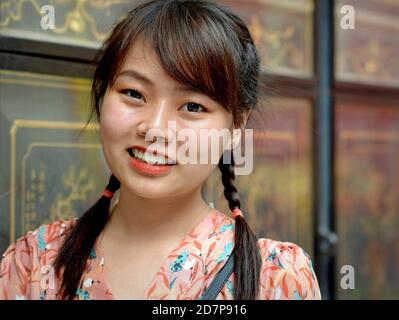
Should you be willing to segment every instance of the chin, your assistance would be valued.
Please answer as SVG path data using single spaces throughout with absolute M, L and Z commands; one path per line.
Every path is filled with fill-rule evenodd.
M 168 198 L 176 196 L 178 192 L 174 189 L 171 189 L 171 185 L 170 182 L 166 183 L 154 180 L 152 181 L 143 181 L 147 178 L 141 179 L 136 177 L 127 187 L 129 193 L 133 193 L 140 197 L 145 198 L 151 199 Z

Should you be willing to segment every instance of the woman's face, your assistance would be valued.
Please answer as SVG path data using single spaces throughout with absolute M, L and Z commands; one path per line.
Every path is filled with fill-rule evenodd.
M 180 163 L 182 153 L 176 153 L 183 144 L 187 145 L 187 140 L 181 141 L 177 138 L 182 129 L 189 130 L 197 142 L 198 150 L 211 152 L 211 143 L 204 147 L 200 138 L 200 130 L 209 129 L 226 131 L 232 129 L 233 123 L 233 117 L 226 109 L 206 95 L 198 92 L 191 91 L 168 75 L 163 68 L 155 52 L 145 41 L 137 40 L 130 49 L 117 77 L 113 87 L 109 87 L 104 96 L 100 112 L 100 136 L 105 158 L 113 174 L 120 180 L 122 187 L 144 198 L 151 198 L 174 197 L 188 193 L 200 187 L 211 173 L 216 164 L 210 162 L 203 164 Z M 175 161 L 177 165 L 153 165 L 132 156 L 132 152 L 140 151 L 139 147 L 150 147 L 170 157 L 168 161 Z M 146 141 L 146 134 L 149 130 L 157 139 L 155 144 L 152 140 Z M 223 145 L 217 149 L 217 160 L 222 155 Z M 158 157 L 158 163 L 168 158 Z M 172 125 L 168 131 L 168 122 Z

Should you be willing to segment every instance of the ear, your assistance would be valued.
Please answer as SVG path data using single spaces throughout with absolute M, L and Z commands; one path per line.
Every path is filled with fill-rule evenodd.
M 235 149 L 240 143 L 242 135 L 242 129 L 238 128 L 235 128 L 232 133 L 231 149 Z
M 245 110 L 243 113 L 243 120 L 239 128 L 234 128 L 232 136 L 232 140 L 231 149 L 233 149 L 237 147 L 240 143 L 242 136 L 242 131 L 245 129 L 247 121 L 252 111 L 252 109 L 248 109 L 250 110 Z

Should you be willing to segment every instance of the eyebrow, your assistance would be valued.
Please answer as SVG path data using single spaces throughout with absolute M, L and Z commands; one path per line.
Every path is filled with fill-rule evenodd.
M 125 69 L 119 73 L 118 77 L 124 76 L 130 78 L 137 80 L 142 81 L 153 87 L 155 86 L 155 83 L 144 75 L 137 71 L 132 69 Z M 177 84 L 172 88 L 175 90 L 185 92 L 192 92 L 204 94 L 201 91 L 182 84 Z

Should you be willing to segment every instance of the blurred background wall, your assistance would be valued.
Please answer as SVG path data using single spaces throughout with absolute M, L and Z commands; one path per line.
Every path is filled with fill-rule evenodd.
M 255 166 L 252 175 L 238 177 L 238 186 L 249 221 L 259 236 L 297 243 L 311 255 L 325 299 L 364 299 L 399 298 L 399 101 L 399 2 L 387 0 L 327 1 L 297 0 L 224 0 L 219 2 L 233 9 L 248 23 L 262 58 L 262 71 L 271 75 L 270 90 L 261 105 L 261 112 L 249 123 L 255 130 Z M 4 251 L 10 242 L 43 223 L 80 216 L 98 197 L 110 174 L 103 157 L 98 137 L 98 125 L 93 121 L 82 131 L 89 114 L 92 69 L 91 61 L 110 28 L 126 11 L 139 1 L 116 0 L 0 0 L 0 252 Z M 229 212 L 223 196 L 219 173 L 215 171 L 204 189 L 204 196 L 218 209 Z M 341 285 L 341 267 L 351 265 L 355 272 L 355 289 L 345 289 Z M 54 29 L 43 29 L 41 8 L 47 5 L 54 7 Z M 341 10 L 345 4 L 354 7 L 355 29 L 345 29 L 341 23 L 345 15 Z

